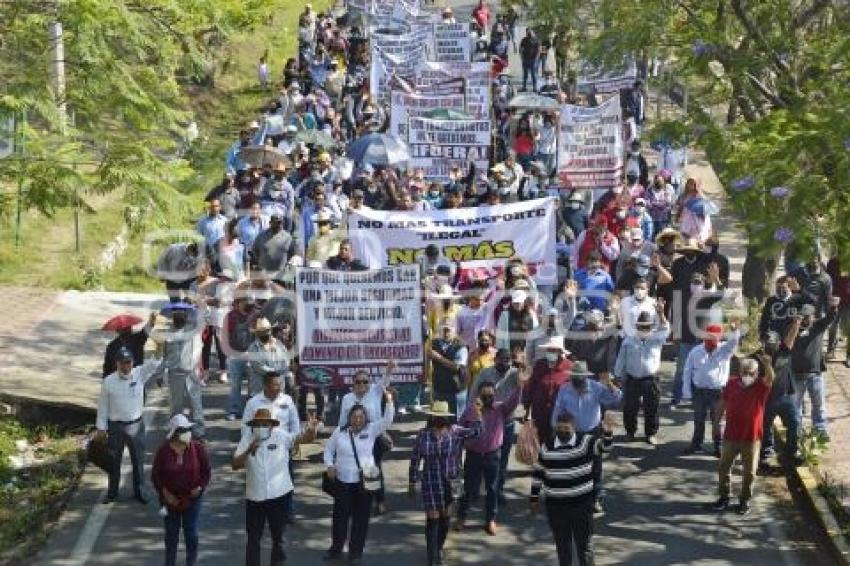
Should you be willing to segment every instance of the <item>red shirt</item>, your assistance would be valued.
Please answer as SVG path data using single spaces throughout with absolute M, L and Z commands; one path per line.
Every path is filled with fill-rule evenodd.
M 486 33 L 488 26 L 491 14 L 489 7 L 486 4 L 481 6 L 476 6 L 472 13 L 473 17 L 482 29 Z
M 192 440 L 183 452 L 181 460 L 176 452 L 167 441 L 162 444 L 155 454 L 151 476 L 152 482 L 157 492 L 161 495 L 163 486 L 176 497 L 188 497 L 190 492 L 197 487 L 205 489 L 209 483 L 211 476 L 210 464 L 203 443 Z
M 527 411 L 530 407 L 532 418 L 539 430 L 549 430 L 549 423 L 556 398 L 561 387 L 570 380 L 570 375 L 573 364 L 569 359 L 563 358 L 551 369 L 545 359 L 538 360 L 534 366 L 530 380 L 523 389 L 522 404 Z
M 750 442 L 762 439 L 764 411 L 767 398 L 770 392 L 770 388 L 763 380 L 759 379 L 749 387 L 745 387 L 739 376 L 732 376 L 723 390 L 722 395 L 725 404 L 726 418 L 726 424 L 723 439 L 738 442 Z

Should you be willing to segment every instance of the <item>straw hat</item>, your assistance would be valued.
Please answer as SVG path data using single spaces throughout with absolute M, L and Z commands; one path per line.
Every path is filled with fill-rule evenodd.
M 543 343 L 538 346 L 538 349 L 551 350 L 555 349 L 566 355 L 570 353 L 564 346 L 564 337 L 559 335 L 554 335 L 550 337 L 548 341 Z
M 672 228 L 668 227 L 663 230 L 656 236 L 655 241 L 660 244 L 662 240 L 672 237 L 675 240 L 681 241 L 681 234 L 676 230 Z
M 270 322 L 267 318 L 261 317 L 256 320 L 253 332 L 257 333 L 262 332 L 266 332 L 266 331 L 270 332 L 272 330 L 272 326 Z
M 439 290 L 436 294 L 432 295 L 432 299 L 445 300 L 451 300 L 459 298 L 454 292 L 453 288 L 449 284 L 445 284 L 440 286 Z
M 518 304 L 524 303 L 528 298 L 528 294 L 526 291 L 519 289 L 514 289 L 510 294 L 510 299 L 511 303 Z
M 697 240 L 693 238 L 689 238 L 684 241 L 684 244 L 676 248 L 676 253 L 693 252 L 701 252 L 702 250 Z
M 254 414 L 253 418 L 246 423 L 247 426 L 251 427 L 263 424 L 268 424 L 274 426 L 280 425 L 280 421 L 272 417 L 270 410 L 266 408 L 259 408 Z
M 439 417 L 452 417 L 456 415 L 450 412 L 448 402 L 446 401 L 434 401 L 430 407 L 423 412 L 427 415 Z

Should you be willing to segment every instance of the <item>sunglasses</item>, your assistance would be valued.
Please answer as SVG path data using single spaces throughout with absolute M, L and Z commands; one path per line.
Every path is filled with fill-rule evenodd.
M 369 384 L 369 380 L 356 380 L 355 379 L 354 384 Z

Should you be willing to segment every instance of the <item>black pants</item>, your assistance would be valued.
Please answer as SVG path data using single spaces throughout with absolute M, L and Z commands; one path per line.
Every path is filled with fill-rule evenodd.
M 247 533 L 246 556 L 246 566 L 260 566 L 261 562 L 260 542 L 264 532 L 266 520 L 268 523 L 272 541 L 271 564 L 275 566 L 282 564 L 285 559 L 285 554 L 283 550 L 284 504 L 285 495 L 277 498 L 261 501 L 246 500 L 246 529 Z
M 182 281 L 177 281 L 165 280 L 165 284 L 167 293 L 171 302 L 178 302 L 182 301 L 184 297 L 188 295 L 191 284 L 195 278 Z
M 332 519 L 332 539 L 331 552 L 342 552 L 344 545 L 348 539 L 349 558 L 358 558 L 362 556 L 368 530 L 372 498 L 370 493 L 361 491 L 360 484 L 353 484 L 337 482 L 337 494 L 334 500 Z
M 227 357 L 222 347 L 219 335 L 219 330 L 216 326 L 208 325 L 206 331 L 202 335 L 203 339 L 202 344 L 202 352 L 201 361 L 203 370 L 208 370 L 213 343 L 214 341 L 219 362 L 219 366 L 222 370 L 226 370 Z
M 119 488 L 122 461 L 125 446 L 129 449 L 131 461 L 134 492 L 139 495 L 143 483 L 144 447 L 145 428 L 142 419 L 129 423 L 118 421 L 108 421 L 108 435 L 107 444 L 113 456 L 114 465 L 108 476 L 108 497 L 113 498 L 117 497 Z
M 555 542 L 560 566 L 570 566 L 572 562 L 572 552 L 573 542 L 575 542 L 579 566 L 591 566 L 595 563 L 592 543 L 593 525 L 592 500 L 578 504 L 566 504 L 549 500 L 545 504 L 547 517 Z
M 624 428 L 628 434 L 634 435 L 637 430 L 637 418 L 642 404 L 644 413 L 644 431 L 647 436 L 655 435 L 659 428 L 659 419 L 658 412 L 660 397 L 660 387 L 656 375 L 650 377 L 638 379 L 629 377 L 625 383 L 623 417 Z
M 383 503 L 385 498 L 385 486 L 383 468 L 382 464 L 384 451 L 380 441 L 375 441 L 373 449 L 373 457 L 375 462 L 375 466 L 380 470 L 380 489 L 372 495 L 377 503 Z

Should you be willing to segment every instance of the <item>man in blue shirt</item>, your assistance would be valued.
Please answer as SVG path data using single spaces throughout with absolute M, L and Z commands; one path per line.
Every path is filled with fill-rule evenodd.
M 578 269 L 575 274 L 575 278 L 580 292 L 578 296 L 586 298 L 592 309 L 597 309 L 603 311 L 607 311 L 610 297 L 615 288 L 611 276 L 603 269 L 599 253 L 594 251 L 588 255 L 588 260 L 586 269 Z
M 560 416 L 565 413 L 569 413 L 573 415 L 576 430 L 582 433 L 589 433 L 601 436 L 600 428 L 602 419 L 601 406 L 611 406 L 619 403 L 622 399 L 622 391 L 613 383 L 609 374 L 601 374 L 598 381 L 590 379 L 591 375 L 587 370 L 584 362 L 578 361 L 573 365 L 569 382 L 565 383 L 559 391 L 551 416 L 551 420 L 553 431 Z M 602 496 L 602 463 L 601 455 L 594 457 L 593 465 L 594 489 L 594 512 L 599 513 L 603 511 L 600 500 Z
M 214 246 L 224 235 L 227 218 L 221 212 L 221 205 L 219 199 L 213 199 L 209 201 L 207 214 L 199 219 L 197 223 L 197 231 L 204 238 L 205 246 L 209 249 L 215 249 Z

